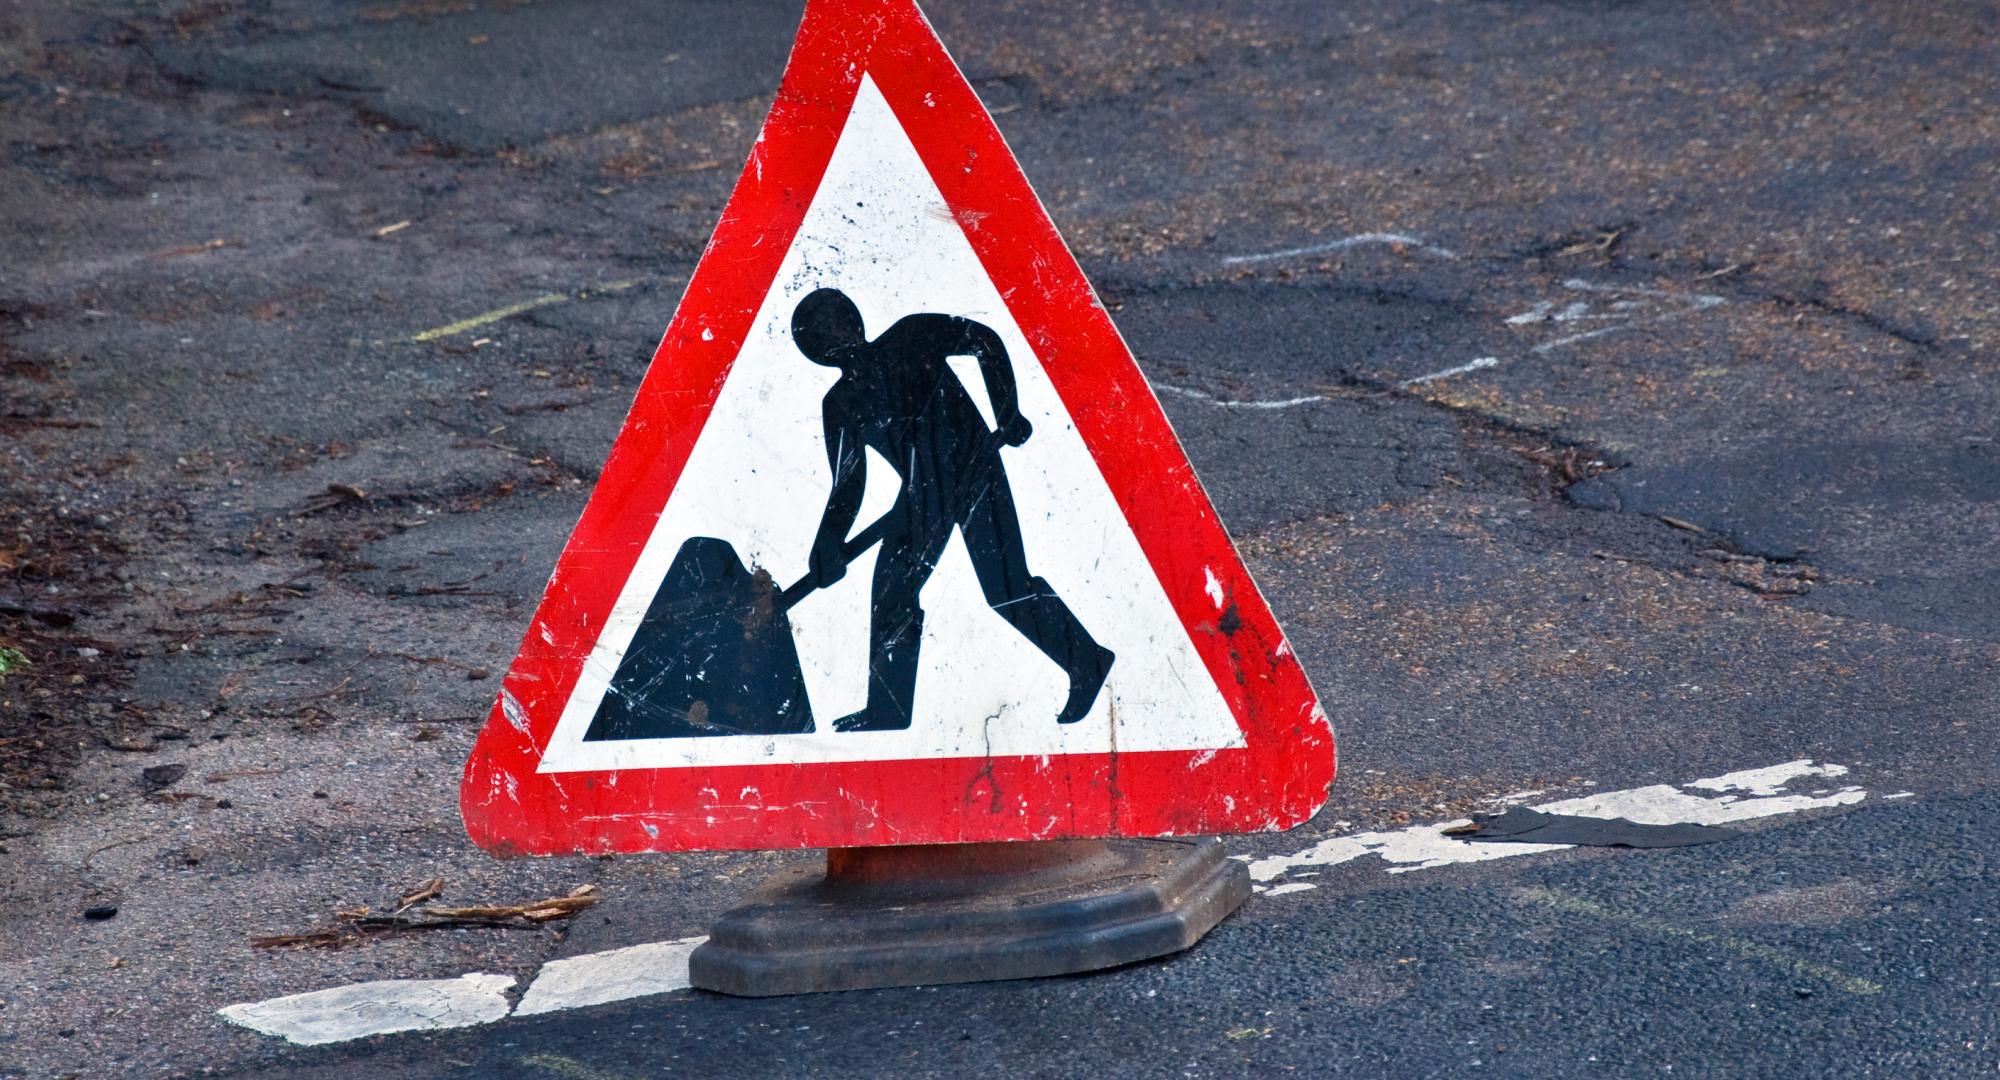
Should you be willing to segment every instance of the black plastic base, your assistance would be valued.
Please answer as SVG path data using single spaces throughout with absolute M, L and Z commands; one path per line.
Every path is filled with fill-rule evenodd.
M 1215 840 L 1116 840 L 838 850 L 828 853 L 828 868 L 800 867 L 772 878 L 719 920 L 689 962 L 695 987 L 744 997 L 1038 977 L 1103 969 L 1176 952 L 1191 946 L 1251 895 L 1249 875 Z

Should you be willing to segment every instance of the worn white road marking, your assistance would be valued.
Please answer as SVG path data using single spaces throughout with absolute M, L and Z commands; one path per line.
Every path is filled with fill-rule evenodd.
M 1221 261 L 1224 266 L 1237 266 L 1311 255 L 1324 254 L 1366 245 L 1380 245 L 1399 246 L 1447 259 L 1459 258 L 1454 252 L 1416 237 L 1399 233 L 1364 233 L 1316 244 L 1267 252 L 1224 257 Z
M 361 983 L 223 1008 L 218 1013 L 233 1023 L 301 1045 L 319 1045 L 393 1032 L 473 1026 L 500 1020 L 510 1012 L 505 992 L 516 983 L 511 976 L 473 972 L 456 979 L 430 980 L 391 980 Z
M 514 985 L 512 977 L 475 972 L 454 980 L 397 980 L 363 983 L 224 1008 L 219 1013 L 234 1023 L 302 1045 L 316 1045 L 399 1031 L 440 1029 L 490 1023 L 510 1014 L 505 991 Z M 1654 785 L 1538 804 L 1532 808 L 1549 813 L 1630 820 L 1647 824 L 1717 824 L 1860 803 L 1869 796 L 1859 785 L 1792 794 L 1786 788 L 1808 778 L 1832 779 L 1848 775 L 1845 766 L 1801 760 L 1670 785 Z M 1470 822 L 1459 819 L 1391 831 L 1366 832 L 1328 838 L 1296 854 L 1247 859 L 1256 890 L 1269 898 L 1314 890 L 1314 882 L 1275 880 L 1300 867 L 1329 867 L 1375 854 L 1395 873 L 1563 850 L 1570 845 L 1472 843 L 1442 833 Z M 638 945 L 545 963 L 514 1012 L 523 1017 L 689 989 L 688 956 L 705 938 L 696 937 Z M 1495 803 L 1520 803 L 1542 792 L 1528 789 L 1496 798 Z
M 688 956 L 706 937 L 692 938 L 650 943 L 552 961 L 542 966 L 514 1014 L 524 1016 L 601 1004 L 689 988 Z
M 1849 770 L 1839 765 L 1815 765 L 1808 759 L 1764 768 L 1730 773 L 1679 785 L 1655 785 L 1539 804 L 1532 808 L 1547 813 L 1602 818 L 1622 818 L 1644 824 L 1717 824 L 1859 803 L 1868 796 L 1858 785 L 1817 794 L 1783 794 L 1785 786 L 1806 777 L 1843 777 Z M 1569 845 L 1472 843 L 1442 834 L 1470 823 L 1466 818 L 1441 823 L 1332 837 L 1295 854 L 1248 859 L 1251 876 L 1266 896 L 1303 892 L 1316 886 L 1300 882 L 1260 887 L 1299 867 L 1334 866 L 1370 855 L 1380 856 L 1391 874 L 1561 850 Z M 1717 796 L 1691 794 L 1681 788 L 1724 793 Z
M 1866 798 L 1865 790 L 1853 786 L 1822 796 L 1804 794 L 1739 799 L 1734 797 L 1710 798 L 1689 794 L 1667 784 L 1650 787 L 1595 795 L 1536 806 L 1544 812 L 1603 818 L 1622 818 L 1642 824 L 1696 824 L 1713 825 L 1861 802 Z
M 1442 835 L 1442 830 L 1470 823 L 1466 818 L 1454 821 L 1390 831 L 1366 832 L 1330 838 L 1296 854 L 1252 859 L 1249 868 L 1254 882 L 1268 882 L 1300 866 L 1334 866 L 1369 855 L 1379 855 L 1393 874 L 1462 863 L 1485 861 L 1562 849 L 1563 845 L 1470 843 Z
M 513 977 L 474 972 L 456 979 L 367 982 L 222 1008 L 218 1014 L 236 1024 L 301 1045 L 317 1045 L 400 1031 L 444 1029 L 494 1022 L 509 1016 L 510 1004 L 504 992 L 515 984 Z M 689 989 L 688 957 L 705 936 L 637 945 L 544 963 L 513 1015 L 528 1016 Z
M 1318 395 L 1303 396 L 1285 399 L 1252 401 L 1219 398 L 1200 390 L 1163 384 L 1155 386 L 1156 390 L 1196 400 L 1204 401 L 1223 408 L 1249 409 L 1282 409 L 1326 401 L 1325 397 Z
M 1533 352 L 1543 354 L 1564 346 L 1644 325 L 1659 323 L 1724 304 L 1724 298 L 1710 294 L 1682 293 L 1631 286 L 1604 285 L 1573 278 L 1562 283 L 1571 290 L 1626 298 L 1609 302 L 1601 311 L 1582 301 L 1572 302 L 1558 309 L 1552 301 L 1540 301 L 1533 308 L 1504 320 L 1509 325 L 1519 326 L 1551 322 L 1559 323 L 1600 321 L 1614 324 L 1548 341 L 1535 346 Z M 1663 312 L 1647 301 L 1665 301 L 1677 306 Z
M 1716 792 L 1742 791 L 1757 796 L 1771 796 L 1779 794 L 1783 788 L 1795 780 L 1810 776 L 1833 778 L 1847 775 L 1849 770 L 1843 766 L 1831 764 L 1816 767 L 1809 758 L 1760 769 L 1747 770 L 1692 782 L 1687 787 Z
M 1410 387 L 1474 371 L 1497 367 L 1500 362 L 1497 357 L 1480 357 L 1467 363 L 1406 380 L 1399 385 L 1405 387 Z

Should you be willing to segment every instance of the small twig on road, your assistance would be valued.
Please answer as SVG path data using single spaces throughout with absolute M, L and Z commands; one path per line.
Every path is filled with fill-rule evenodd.
M 1629 230 L 1622 227 L 1610 232 L 1599 232 L 1596 240 L 1577 243 L 1559 251 L 1558 255 L 1565 256 L 1589 253 L 1607 254 Z
M 143 842 L 153 838 L 149 835 L 125 839 L 100 846 L 87 853 L 81 864 L 81 869 L 90 869 L 95 856 L 106 851 Z
M 371 915 L 366 905 L 334 912 L 345 927 L 324 929 L 298 934 L 252 937 L 251 947 L 261 949 L 297 947 L 338 948 L 362 942 L 375 935 L 454 929 L 534 929 L 550 921 L 570 918 L 600 901 L 601 894 L 595 885 L 582 885 L 563 896 L 513 906 L 423 907 L 386 916 Z M 415 896 L 435 885 L 441 894 L 442 880 L 436 880 L 408 895 Z
M 171 248 L 153 253 L 151 257 L 157 259 L 163 259 L 201 254 L 229 246 L 229 241 L 218 238 L 199 243 Z
M 258 708 L 267 709 L 277 706 L 309 702 L 338 697 L 345 692 L 352 681 L 352 676 L 342 678 L 340 682 L 330 689 L 315 693 L 268 699 L 255 704 Z
M 398 906 L 392 914 L 397 915 L 414 906 L 438 898 L 443 892 L 443 879 L 435 877 L 419 887 L 406 893 L 400 898 Z
M 19 426 L 68 430 L 91 429 L 101 428 L 102 424 L 97 421 L 71 418 L 41 417 L 12 413 L 0 418 L 0 426 Z
M 308 500 L 304 506 L 292 516 L 297 517 L 305 517 L 338 507 L 363 503 L 367 501 L 368 495 L 366 491 L 353 485 L 334 483 L 327 485 L 325 492 Z
M 282 775 L 286 770 L 282 768 L 273 768 L 269 769 L 250 769 L 219 772 L 209 774 L 204 778 L 204 782 L 211 783 L 219 783 L 234 779 Z

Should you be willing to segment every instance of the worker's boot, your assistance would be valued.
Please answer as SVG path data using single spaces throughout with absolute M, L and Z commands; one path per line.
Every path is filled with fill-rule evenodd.
M 1057 719 L 1060 724 L 1074 723 L 1082 719 L 1089 713 L 1107 678 L 1115 657 L 1114 652 L 1099 645 L 1086 636 L 1077 665 L 1067 669 L 1070 682 L 1070 691 L 1065 704 Z
M 1030 577 L 1027 594 L 994 607 L 997 612 L 1065 671 L 1070 683 L 1069 695 L 1056 721 L 1069 725 L 1087 716 L 1107 677 L 1116 655 L 1096 642 L 1044 578 Z

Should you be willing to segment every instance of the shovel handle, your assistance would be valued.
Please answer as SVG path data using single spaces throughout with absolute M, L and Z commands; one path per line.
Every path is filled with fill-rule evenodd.
M 841 553 L 843 564 L 851 563 L 879 540 L 886 529 L 886 515 L 874 522 L 843 544 Z M 811 573 L 778 592 L 777 606 L 780 611 L 787 611 L 816 589 Z

